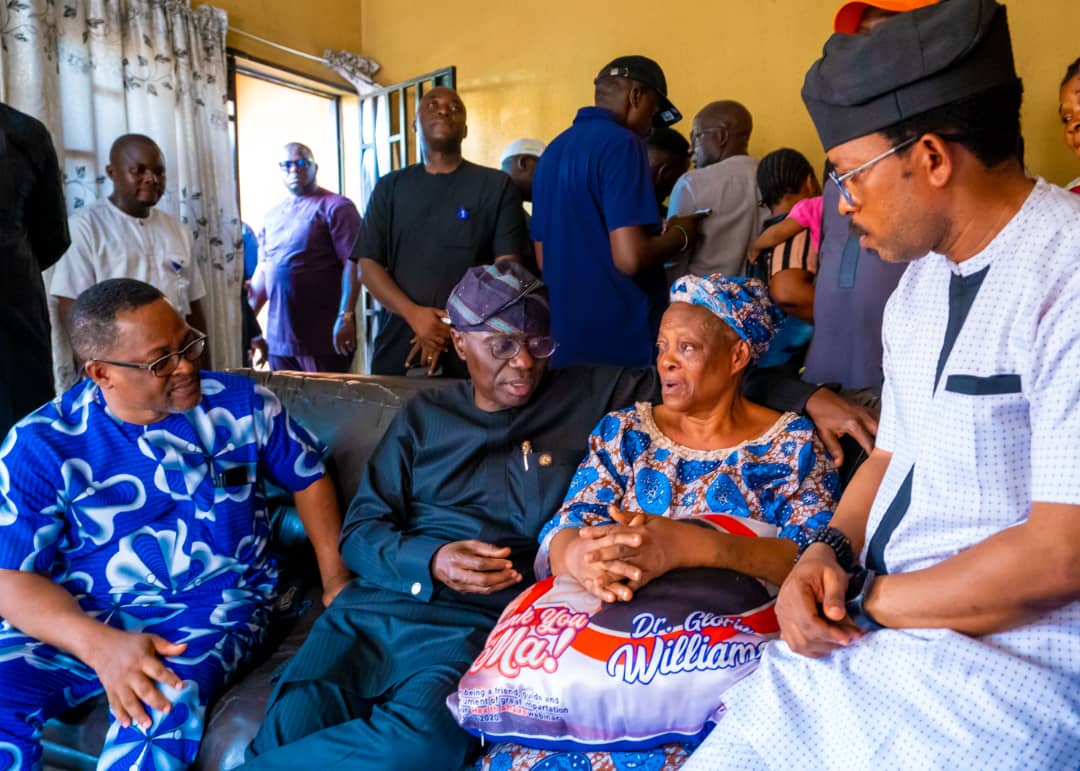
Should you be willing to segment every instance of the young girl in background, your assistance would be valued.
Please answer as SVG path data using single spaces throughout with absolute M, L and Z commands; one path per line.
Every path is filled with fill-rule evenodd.
M 1080 57 L 1068 67 L 1061 85 L 1059 112 L 1064 128 L 1064 136 L 1066 144 L 1080 157 Z M 1080 194 L 1080 176 L 1066 186 L 1073 192 Z

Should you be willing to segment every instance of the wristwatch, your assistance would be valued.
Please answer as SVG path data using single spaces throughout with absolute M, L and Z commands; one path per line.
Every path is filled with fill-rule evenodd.
M 810 546 L 816 543 L 822 543 L 832 548 L 839 566 L 846 572 L 851 573 L 855 567 L 855 556 L 849 539 L 843 532 L 830 526 L 825 526 L 816 530 L 810 537 L 806 544 L 799 549 L 796 561 L 800 558 Z
M 338 314 L 338 317 L 348 320 L 355 320 L 355 311 L 343 311 Z
M 845 609 L 849 618 L 862 631 L 875 631 L 887 628 L 871 616 L 865 606 L 865 602 L 870 593 L 877 574 L 859 565 L 850 577 L 846 594 Z

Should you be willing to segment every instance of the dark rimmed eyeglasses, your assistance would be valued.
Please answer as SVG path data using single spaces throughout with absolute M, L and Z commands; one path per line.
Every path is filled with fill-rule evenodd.
M 552 356 L 558 346 L 556 340 L 549 336 L 532 336 L 524 339 L 507 335 L 496 335 L 487 341 L 492 356 L 501 360 L 510 360 L 519 354 L 523 344 L 530 355 L 537 359 L 546 359 Z
M 301 170 L 314 165 L 314 161 L 309 159 L 302 158 L 294 160 L 287 160 L 279 162 L 279 167 L 282 171 L 289 172 L 294 167 L 299 170 Z
M 198 360 L 204 352 L 208 335 L 202 334 L 173 352 L 168 353 L 147 364 L 114 361 L 98 359 L 91 360 L 110 365 L 134 369 L 147 370 L 156 377 L 164 378 L 172 374 L 178 367 L 182 359 L 193 361 Z
M 829 172 L 829 178 L 838 188 L 841 195 L 849 206 L 855 207 L 856 203 L 846 185 L 847 181 L 888 157 L 915 143 L 919 137 L 912 137 L 892 147 L 886 151 L 842 175 L 837 175 L 835 168 Z

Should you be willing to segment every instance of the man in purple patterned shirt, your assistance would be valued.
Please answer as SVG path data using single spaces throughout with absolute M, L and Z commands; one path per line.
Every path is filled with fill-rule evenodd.
M 255 311 L 270 303 L 264 339 L 271 370 L 287 370 L 349 372 L 356 345 L 355 309 L 359 283 L 347 275 L 357 267 L 348 258 L 362 230 L 362 218 L 351 200 L 316 185 L 317 166 L 311 150 L 301 143 L 290 143 L 284 147 L 285 157 L 279 164 L 290 197 L 267 213 L 259 237 L 259 262 L 253 277 L 250 302 Z

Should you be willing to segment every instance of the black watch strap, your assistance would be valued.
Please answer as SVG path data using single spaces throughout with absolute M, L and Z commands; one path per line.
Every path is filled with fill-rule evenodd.
M 824 526 L 816 530 L 810 537 L 806 544 L 801 547 L 798 554 L 799 558 L 812 544 L 819 543 L 827 545 L 832 549 L 839 565 L 845 572 L 851 573 L 856 566 L 854 553 L 849 539 L 843 532 L 830 526 Z
M 887 628 L 878 622 L 867 610 L 865 606 L 866 599 L 869 595 L 878 573 L 859 566 L 850 578 L 846 597 L 845 608 L 847 615 L 860 630 L 868 632 Z

